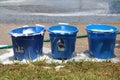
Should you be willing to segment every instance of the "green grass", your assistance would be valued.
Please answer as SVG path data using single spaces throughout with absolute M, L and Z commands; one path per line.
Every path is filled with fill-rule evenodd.
M 0 68 L 0 80 L 120 80 L 120 63 L 103 62 L 86 62 L 82 61 L 78 62 L 74 62 L 74 61 L 61 64 L 57 63 L 54 63 L 48 64 L 44 62 L 40 61 L 41 62 L 36 62 L 28 64 L 20 64 L 16 63 L 11 65 L 2 65 L 1 63 Z M 65 66 L 58 71 L 55 70 L 55 67 L 59 65 Z M 46 69 L 42 67 L 51 67 L 47 69 Z

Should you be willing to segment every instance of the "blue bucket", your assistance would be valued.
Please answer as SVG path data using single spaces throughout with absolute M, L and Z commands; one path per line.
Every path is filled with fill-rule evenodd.
M 37 26 L 30 26 L 28 27 L 22 27 L 11 30 L 9 33 L 11 35 L 12 39 L 14 54 L 14 59 L 17 60 L 21 60 L 25 59 L 29 60 L 33 60 L 40 56 L 42 53 L 43 41 L 45 29 L 43 27 Z
M 67 59 L 71 58 L 73 54 L 75 49 L 76 35 L 78 31 L 78 28 L 74 26 L 70 25 L 53 25 L 55 26 L 50 26 L 48 29 L 49 35 L 50 35 L 52 54 L 53 58 L 58 59 Z
M 105 59 L 114 58 L 115 56 L 114 52 L 116 37 L 117 31 L 118 33 L 118 28 L 114 26 L 102 24 L 91 24 L 87 26 L 86 29 L 86 30 L 88 34 L 89 47 L 89 51 L 90 51 L 93 57 L 101 59 Z

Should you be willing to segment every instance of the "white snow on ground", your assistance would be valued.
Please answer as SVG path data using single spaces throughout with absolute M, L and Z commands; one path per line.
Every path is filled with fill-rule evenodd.
M 57 66 L 55 67 L 56 71 L 58 71 L 65 66 Z
M 48 48 L 43 47 L 43 53 L 45 53 L 36 59 L 32 61 L 34 62 L 35 61 L 46 61 L 46 63 L 63 63 L 64 62 L 65 63 L 69 61 L 73 61 L 73 60 L 77 62 L 80 61 L 92 61 L 99 62 L 106 61 L 106 59 L 102 59 L 92 58 L 91 57 L 87 52 L 85 53 L 75 54 L 71 59 L 63 60 L 65 61 L 61 60 L 53 59 L 51 53 L 50 55 L 51 50 Z M 13 49 L 6 49 L 10 52 L 7 52 L 3 54 L 0 55 L 0 63 L 3 64 L 12 64 L 16 62 L 22 63 L 29 63 L 30 61 L 29 60 L 17 61 L 14 60 L 13 57 L 14 53 L 13 55 Z M 112 61 L 110 62 L 116 63 L 120 62 L 120 58 L 116 57 L 108 60 Z
M 0 63 L 5 64 L 12 64 L 13 62 L 13 54 L 14 56 L 13 51 L 12 49 L 8 49 L 9 52 L 7 53 L 3 53 L 5 54 L 0 55 Z

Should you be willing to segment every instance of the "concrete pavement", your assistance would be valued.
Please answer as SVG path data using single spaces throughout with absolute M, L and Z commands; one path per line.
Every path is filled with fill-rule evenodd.
M 120 20 L 120 15 L 119 13 L 111 14 L 110 10 L 109 5 L 112 5 L 110 1 L 108 0 L 72 0 L 74 1 L 68 0 L 1 0 L 0 3 L 0 11 L 1 9 L 0 16 L 0 22 L 12 22 L 16 23 L 31 22 L 74 22 L 87 23 L 91 23 L 108 22 L 119 22 Z M 118 4 L 120 4 L 120 2 L 114 2 Z M 113 5 L 111 9 L 115 7 Z M 116 7 L 119 8 L 119 7 L 120 6 Z

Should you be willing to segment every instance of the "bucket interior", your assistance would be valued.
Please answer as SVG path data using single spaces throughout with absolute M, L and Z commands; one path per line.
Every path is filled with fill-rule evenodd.
M 102 24 L 91 24 L 87 26 L 86 29 L 87 31 L 96 32 L 113 32 L 117 33 L 118 32 L 118 28 L 114 26 Z
M 25 35 L 29 36 L 39 33 L 41 33 L 45 31 L 46 30 L 42 27 L 38 26 L 32 26 L 28 27 L 22 27 L 11 30 L 9 33 L 11 36 L 27 36 Z
M 52 26 L 48 28 L 48 32 L 54 33 L 58 33 L 62 34 L 62 33 L 66 34 L 70 34 L 77 33 L 78 32 L 78 28 L 74 26 L 68 25 L 55 25 L 57 26 Z

